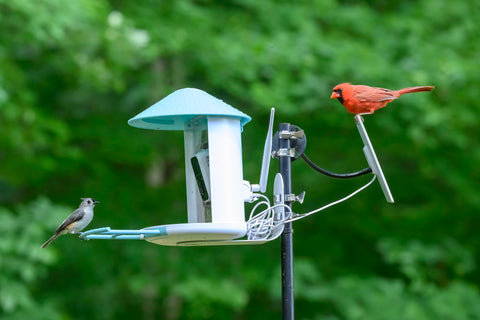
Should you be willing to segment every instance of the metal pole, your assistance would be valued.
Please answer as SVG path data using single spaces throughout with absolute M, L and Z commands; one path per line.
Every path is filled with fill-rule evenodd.
M 281 243 L 281 257 L 282 279 L 282 320 L 294 320 L 294 289 L 293 266 L 293 232 L 292 223 L 290 222 L 285 224 L 284 230 L 282 234 Z M 279 156 L 279 170 L 284 182 L 284 194 L 286 195 L 291 194 L 291 159 L 289 155 Z M 279 149 L 290 149 L 290 138 L 283 138 L 279 134 Z M 286 131 L 290 132 L 290 123 L 279 123 L 279 132 Z M 291 209 L 291 202 L 285 202 L 290 207 Z

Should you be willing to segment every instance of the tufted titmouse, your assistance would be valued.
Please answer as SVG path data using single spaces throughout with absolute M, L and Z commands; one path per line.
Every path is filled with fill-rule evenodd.
M 100 203 L 91 198 L 80 198 L 83 200 L 78 208 L 68 217 L 67 217 L 57 229 L 52 237 L 44 243 L 41 247 L 44 248 L 48 246 L 51 242 L 61 235 L 69 233 L 78 233 L 88 225 L 92 221 L 93 217 L 93 209 L 95 205 Z

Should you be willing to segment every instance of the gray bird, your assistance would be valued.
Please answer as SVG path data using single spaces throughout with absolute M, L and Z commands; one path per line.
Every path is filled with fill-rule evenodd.
M 94 215 L 93 210 L 94 206 L 100 202 L 98 202 L 91 198 L 80 198 L 83 200 L 80 205 L 70 216 L 65 219 L 55 232 L 53 236 L 42 245 L 41 248 L 45 248 L 54 240 L 61 235 L 69 233 L 78 233 L 86 227 L 92 220 Z

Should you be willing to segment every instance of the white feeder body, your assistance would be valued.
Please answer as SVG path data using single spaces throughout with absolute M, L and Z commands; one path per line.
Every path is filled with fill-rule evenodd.
M 185 141 L 185 158 L 187 193 L 188 217 L 188 223 L 214 222 L 237 223 L 245 224 L 244 207 L 242 193 L 243 179 L 240 125 L 240 119 L 215 116 L 199 116 L 185 123 L 184 137 Z
M 242 157 L 241 146 L 241 134 L 240 119 L 236 118 L 225 118 L 214 116 L 208 116 L 208 131 L 210 151 L 210 173 L 212 204 L 212 218 L 214 222 L 241 223 L 245 224 L 244 205 L 242 193 L 243 183 Z

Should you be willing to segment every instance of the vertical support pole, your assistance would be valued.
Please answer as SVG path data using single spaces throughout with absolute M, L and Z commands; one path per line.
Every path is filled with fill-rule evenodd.
M 294 289 L 293 266 L 293 230 L 292 223 L 290 222 L 285 224 L 281 239 L 281 261 L 282 283 L 282 320 L 294 320 Z M 278 157 L 279 159 L 279 170 L 284 182 L 284 195 L 291 194 L 291 159 L 289 155 L 282 155 Z M 282 138 L 279 133 L 279 150 L 286 150 L 290 149 L 290 138 Z M 279 132 L 286 131 L 290 132 L 290 123 L 279 123 Z M 291 208 L 291 202 L 285 202 L 285 204 Z

